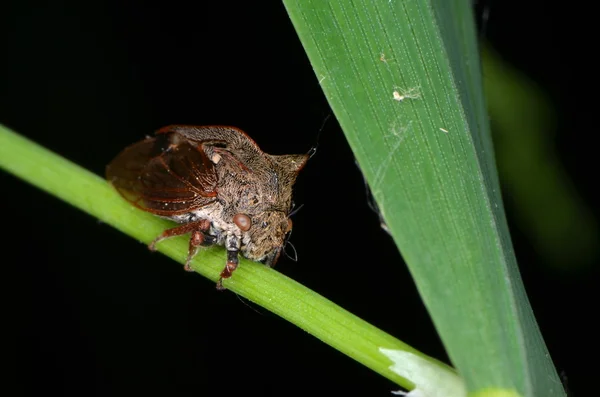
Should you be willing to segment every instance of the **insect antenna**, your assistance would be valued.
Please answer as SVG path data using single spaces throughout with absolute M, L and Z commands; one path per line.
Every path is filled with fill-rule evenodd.
M 290 238 L 292 233 L 292 229 L 287 233 L 283 246 L 283 252 L 285 256 L 295 262 L 297 262 L 298 258 L 297 252 L 294 245 L 291 243 Z M 293 257 L 288 251 L 288 247 L 291 247 L 293 253 Z M 297 209 L 299 209 L 303 206 L 301 206 Z
M 319 145 L 320 139 L 321 134 L 327 122 L 330 118 L 332 116 L 332 112 L 330 111 L 323 121 L 321 126 L 317 133 L 315 144 L 311 147 L 307 153 L 309 157 L 309 159 L 313 157 L 316 153 Z
M 242 298 L 239 294 L 236 293 L 235 295 L 238 299 L 241 302 L 246 306 L 255 312 L 260 315 L 264 315 L 265 314 L 252 306 L 243 299 Z
M 288 215 L 288 218 L 290 218 L 294 216 L 296 214 L 303 208 L 304 204 L 302 204 L 296 208 L 293 207 L 295 207 L 295 203 L 292 204 L 292 209 Z
M 299 261 L 298 260 L 297 252 L 294 245 L 289 240 L 289 236 L 286 240 L 283 251 L 286 257 L 295 262 Z M 293 255 L 293 257 L 288 251 L 288 247 L 291 247 Z

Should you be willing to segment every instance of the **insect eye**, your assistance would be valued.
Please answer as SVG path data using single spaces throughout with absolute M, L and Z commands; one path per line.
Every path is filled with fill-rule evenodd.
M 268 225 L 269 224 L 265 221 L 263 221 L 261 225 L 262 228 L 266 228 Z
M 289 233 L 292 229 L 293 224 L 291 219 L 288 218 L 287 226 L 285 232 L 285 233 Z
M 241 213 L 237 213 L 233 218 L 233 222 L 237 225 L 240 230 L 244 231 L 248 231 L 251 227 L 252 223 L 251 219 L 248 215 Z

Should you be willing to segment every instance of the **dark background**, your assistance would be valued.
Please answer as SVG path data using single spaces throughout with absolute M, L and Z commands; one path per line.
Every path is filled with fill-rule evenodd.
M 217 293 L 212 282 L 185 272 L 177 264 L 68 205 L 0 171 L 0 207 L 4 212 L 1 268 L 2 312 L 4 376 L 0 388 L 15 388 L 11 395 L 172 395 L 387 395 L 398 387 L 264 309 L 245 303 L 231 292 Z M 0 122 L 101 176 L 107 163 L 124 147 L 167 124 L 231 124 L 246 130 L 266 152 L 276 154 L 306 152 L 314 143 L 329 108 L 283 6 L 278 2 L 203 3 L 163 2 L 160 6 L 137 2 L 102 1 L 41 3 L 4 1 L 0 13 Z M 277 269 L 367 321 L 428 354 L 448 360 L 399 254 L 367 205 L 362 179 L 336 120 L 332 117 L 321 132 L 319 151 L 302 172 L 296 187 L 296 202 L 306 205 L 294 218 L 293 242 L 301 259 L 296 263 L 283 258 Z M 486 22 L 480 33 L 507 61 L 535 81 L 556 111 L 555 151 L 584 202 L 598 219 L 595 91 L 587 80 L 595 66 L 585 59 L 593 44 L 584 11 L 541 1 L 479 2 L 475 15 Z M 598 257 L 581 267 L 549 267 L 532 247 L 528 236 L 515 224 L 510 197 L 505 197 L 516 252 L 530 300 L 554 361 L 575 396 L 593 395 L 592 360 L 597 331 L 587 319 L 596 315 Z M 347 246 L 347 258 L 336 262 L 331 250 Z M 374 271 L 364 270 L 362 263 L 370 263 Z

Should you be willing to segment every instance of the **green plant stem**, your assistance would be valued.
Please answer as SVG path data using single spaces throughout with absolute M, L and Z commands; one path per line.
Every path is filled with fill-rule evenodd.
M 263 265 L 242 259 L 241 264 L 233 277 L 224 283 L 227 288 L 293 323 L 319 339 L 387 378 L 410 390 L 414 383 L 410 375 L 403 377 L 390 369 L 392 361 L 378 349 L 383 348 L 407 353 L 437 371 L 440 378 L 451 379 L 451 383 L 461 383 L 453 369 L 438 361 L 425 355 L 355 316 L 314 292 L 274 270 Z M 105 180 L 0 125 L 0 167 L 37 187 L 94 216 L 102 221 L 143 242 L 147 243 L 171 224 L 133 207 L 123 200 Z M 220 248 L 201 250 L 192 263 L 193 270 L 215 282 L 224 264 L 225 252 Z M 169 239 L 158 246 L 159 251 L 183 264 L 187 253 L 187 237 Z M 439 387 L 450 387 L 443 384 Z

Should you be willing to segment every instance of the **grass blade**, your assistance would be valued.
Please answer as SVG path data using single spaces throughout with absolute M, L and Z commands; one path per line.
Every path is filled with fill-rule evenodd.
M 389 228 L 408 265 L 423 299 L 453 362 L 465 379 L 470 395 L 535 396 L 564 396 L 563 390 L 534 318 L 519 275 L 502 204 L 482 89 L 479 55 L 469 0 L 404 1 L 398 0 L 357 1 L 283 0 L 323 89 L 366 177 Z

